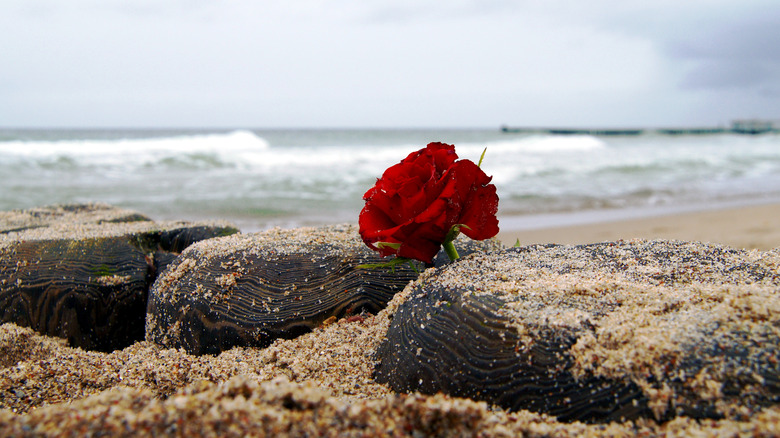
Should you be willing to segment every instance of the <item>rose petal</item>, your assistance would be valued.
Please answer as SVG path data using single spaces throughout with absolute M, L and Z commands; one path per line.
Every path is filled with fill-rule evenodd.
M 499 230 L 496 215 L 498 207 L 498 198 L 495 185 L 489 183 L 493 179 L 488 176 L 477 166 L 472 161 L 462 160 L 457 163 L 450 169 L 453 179 L 457 181 L 458 192 L 462 205 L 460 216 L 457 222 L 469 226 L 461 230 L 467 236 L 476 240 L 483 240 L 495 236 Z M 471 181 L 467 188 L 464 181 Z
M 441 243 L 446 235 L 432 223 L 421 223 L 414 222 L 401 227 L 394 233 L 394 237 L 398 237 L 402 239 L 402 244 L 398 252 L 398 256 L 415 259 L 428 263 L 432 263 L 434 258 L 441 248 Z

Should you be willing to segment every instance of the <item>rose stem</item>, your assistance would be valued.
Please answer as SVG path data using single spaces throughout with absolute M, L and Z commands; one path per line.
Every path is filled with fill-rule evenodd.
M 450 261 L 453 261 L 459 258 L 458 252 L 457 251 L 453 243 L 453 240 L 447 240 L 442 244 L 445 251 Z

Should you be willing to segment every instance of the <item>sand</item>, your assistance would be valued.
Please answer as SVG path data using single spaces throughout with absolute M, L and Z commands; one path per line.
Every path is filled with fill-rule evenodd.
M 672 239 L 724 244 L 738 248 L 767 250 L 780 247 L 780 204 L 768 204 L 751 206 L 676 214 L 645 218 L 558 227 L 541 228 L 529 230 L 502 229 L 498 237 L 505 245 L 514 245 L 518 238 L 522 245 L 540 243 L 580 244 L 636 238 L 651 239 Z
M 11 324 L 0 325 L 0 436 L 281 436 L 695 436 L 777 436 L 780 432 L 780 407 L 772 406 L 745 420 L 694 420 L 682 417 L 659 425 L 651 420 L 604 424 L 561 423 L 545 415 L 524 411 L 512 413 L 478 402 L 441 395 L 397 394 L 373 380 L 374 353 L 387 328 L 390 314 L 410 288 L 405 289 L 377 316 L 354 320 L 343 319 L 292 340 L 278 340 L 266 349 L 236 348 L 216 356 L 194 356 L 143 341 L 113 353 L 91 352 L 69 347 L 61 340 L 44 336 Z M 780 247 L 779 204 L 551 230 L 505 232 L 501 237 L 506 241 L 520 237 L 521 243 L 581 243 L 642 237 L 664 237 L 725 243 L 739 247 L 764 249 Z

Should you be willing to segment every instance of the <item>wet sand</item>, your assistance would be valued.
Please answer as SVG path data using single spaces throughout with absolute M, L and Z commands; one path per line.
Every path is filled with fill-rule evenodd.
M 519 240 L 522 245 L 541 243 L 580 244 L 608 241 L 627 240 L 634 238 L 651 239 L 669 239 L 718 243 L 738 248 L 767 250 L 780 247 L 780 203 L 723 209 L 683 213 L 635 219 L 526 230 L 502 229 L 498 237 L 506 245 L 513 245 Z

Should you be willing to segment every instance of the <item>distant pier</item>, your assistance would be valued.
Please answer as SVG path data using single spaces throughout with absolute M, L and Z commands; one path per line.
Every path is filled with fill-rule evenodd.
M 627 135 L 639 135 L 643 133 L 644 129 L 550 129 L 547 131 L 551 134 L 564 135 L 600 135 L 604 136 Z
M 635 129 L 571 128 L 519 128 L 502 126 L 500 131 L 508 133 L 518 133 L 564 135 L 622 136 L 635 136 L 648 133 L 664 135 L 708 135 L 729 133 L 754 135 L 768 133 L 780 133 L 780 123 L 769 121 L 748 119 L 750 120 L 734 120 L 729 128 L 721 127 L 694 127 L 649 129 L 639 128 Z

